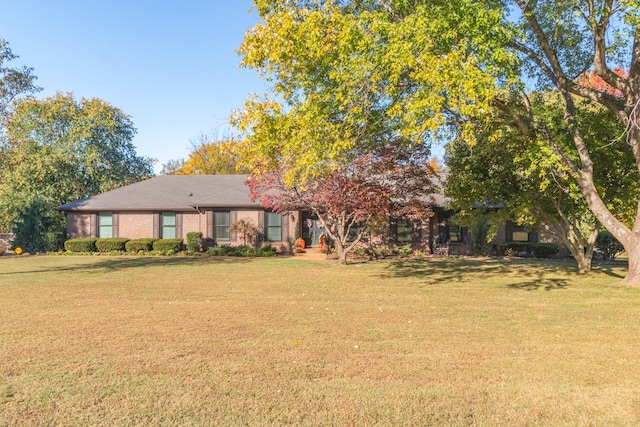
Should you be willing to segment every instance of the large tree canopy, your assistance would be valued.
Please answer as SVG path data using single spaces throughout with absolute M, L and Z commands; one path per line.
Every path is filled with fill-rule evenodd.
M 515 59 L 506 54 L 503 32 L 490 34 L 479 27 L 498 28 L 502 11 L 493 4 L 466 0 L 427 3 L 409 2 L 395 12 L 380 2 L 286 1 L 255 2 L 264 21 L 248 32 L 240 49 L 244 66 L 258 69 L 273 85 L 275 96 L 249 99 L 244 108 L 232 117 L 234 124 L 244 133 L 243 162 L 253 173 L 253 179 L 265 188 L 264 182 L 277 183 L 280 200 L 277 204 L 267 197 L 262 203 L 275 209 L 298 205 L 315 212 L 337 245 L 341 262 L 353 245 L 347 238 L 357 223 L 359 232 L 365 232 L 370 221 L 384 215 L 401 215 L 401 206 L 408 208 L 415 200 L 424 212 L 433 190 L 431 183 L 434 169 L 428 158 L 431 139 L 445 136 L 450 128 L 469 116 L 483 116 L 488 110 L 492 98 L 503 92 L 507 79 L 500 68 L 485 65 Z M 397 173 L 410 166 L 411 152 L 422 164 L 403 180 L 396 179 Z M 458 43 L 457 37 L 466 32 L 465 41 Z M 466 25 L 472 15 L 476 26 Z
M 511 116 L 514 127 L 534 144 L 545 144 L 558 172 L 566 172 L 573 179 L 590 211 L 624 246 L 629 256 L 629 270 L 625 283 L 640 285 L 640 197 L 634 193 L 636 212 L 632 221 L 626 223 L 627 211 L 609 205 L 595 180 L 596 159 L 592 150 L 606 150 L 611 141 L 602 141 L 598 147 L 590 147 L 580 126 L 580 111 L 574 97 L 584 98 L 608 108 L 619 122 L 619 150 L 630 150 L 635 161 L 634 172 L 640 178 L 640 126 L 637 119 L 640 102 L 640 44 L 638 31 L 640 5 L 637 0 L 510 0 L 500 1 L 440 0 L 255 0 L 263 21 L 248 33 L 240 50 L 245 66 L 256 68 L 274 83 L 275 98 L 251 99 L 233 120 L 248 133 L 246 155 L 249 163 L 265 169 L 288 164 L 287 184 L 331 168 L 394 135 L 398 141 L 424 144 L 449 135 L 455 125 L 456 137 L 473 145 L 474 127 L 485 124 L 495 108 Z M 535 82 L 539 88 L 554 89 L 562 96 L 563 126 L 571 137 L 571 146 L 561 145 L 549 137 L 544 120 L 537 120 L 520 96 L 532 90 Z M 579 77 L 590 71 L 613 91 L 582 84 Z M 499 133 L 487 135 L 488 142 L 498 139 Z
M 433 2 L 396 2 L 392 5 L 374 1 L 345 2 L 327 1 L 274 1 L 256 1 L 263 21 L 248 32 L 240 49 L 244 66 L 255 68 L 273 83 L 275 97 L 249 99 L 242 110 L 234 114 L 233 121 L 246 134 L 245 159 L 247 164 L 258 169 L 268 169 L 286 165 L 287 184 L 325 173 L 392 139 L 406 145 L 426 144 L 434 138 L 446 135 L 448 127 L 471 115 L 481 117 L 486 113 L 492 99 L 503 91 L 510 78 L 504 72 L 514 57 L 508 54 L 506 32 L 501 31 L 502 12 L 498 2 L 479 2 L 471 0 L 452 0 Z
M 15 103 L 14 111 L 7 121 L 7 138 L 3 154 L 0 158 L 0 221 L 5 228 L 16 221 L 18 212 L 38 198 L 38 203 L 48 209 L 52 216 L 56 206 L 138 181 L 152 175 L 153 160 L 138 156 L 131 141 L 136 131 L 129 116 L 100 99 L 82 99 L 78 101 L 70 94 L 58 94 L 43 100 L 31 98 L 21 99 Z M 62 228 L 61 216 L 57 225 Z
M 597 179 L 598 169 L 612 168 L 611 164 L 601 164 L 606 157 L 599 156 L 598 150 L 629 151 L 634 160 L 633 166 L 611 171 L 622 181 L 630 172 L 634 173 L 636 182 L 640 177 L 640 127 L 637 118 L 637 108 L 640 103 L 640 41 L 638 37 L 638 2 L 609 0 L 567 1 L 535 1 L 513 0 L 521 14 L 520 37 L 510 42 L 513 49 L 520 54 L 523 61 L 522 73 L 538 79 L 539 85 L 554 88 L 561 94 L 564 113 L 563 125 L 571 139 L 571 146 L 562 146 L 550 136 L 544 120 L 539 120 L 529 108 L 519 109 L 520 103 L 509 100 L 496 104 L 511 115 L 521 133 L 538 143 L 543 143 L 549 150 L 558 170 L 566 170 L 577 185 L 585 202 L 597 220 L 622 243 L 629 256 L 629 271 L 624 281 L 628 284 L 640 285 L 640 196 L 635 186 L 628 191 L 636 212 L 629 221 L 628 208 L 612 205 L 606 201 L 611 188 L 598 186 Z M 618 138 L 614 140 L 602 140 L 595 144 L 589 144 L 589 128 L 581 126 L 584 114 L 577 105 L 576 97 L 588 100 L 606 107 L 618 120 Z M 602 80 L 605 86 L 584 84 L 585 71 Z
M 489 218 L 494 225 L 509 220 L 528 225 L 544 225 L 548 232 L 563 242 L 576 260 L 579 273 L 587 273 L 591 267 L 591 259 L 598 231 L 601 227 L 589 209 L 569 171 L 560 169 L 554 156 L 545 142 L 540 143 L 519 132 L 512 118 L 497 110 L 488 131 L 477 127 L 476 143 L 472 146 L 463 142 L 454 142 L 448 145 L 446 159 L 447 167 L 446 194 L 452 198 L 452 207 L 459 211 L 459 220 L 471 226 L 476 220 Z M 579 125 L 584 131 L 587 145 L 592 149 L 600 167 L 596 168 L 596 181 L 609 207 L 629 219 L 633 220 L 632 200 L 640 185 L 633 172 L 633 159 L 630 153 L 615 145 L 602 150 L 602 141 L 614 141 L 618 138 L 619 127 L 615 117 L 605 108 L 587 100 L 576 100 L 581 120 Z M 571 137 L 564 124 L 560 95 L 556 92 L 530 94 L 528 98 L 530 108 L 540 123 L 544 122 L 548 138 L 566 149 L 572 146 Z M 487 141 L 486 134 L 495 134 L 496 129 L 500 130 L 501 136 L 492 141 Z

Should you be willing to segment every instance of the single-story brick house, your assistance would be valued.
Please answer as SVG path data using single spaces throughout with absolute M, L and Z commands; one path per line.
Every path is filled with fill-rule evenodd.
M 56 209 L 65 213 L 67 221 L 67 238 L 93 237 L 160 238 L 185 238 L 188 232 L 201 232 L 207 241 L 219 244 L 244 244 L 243 237 L 228 231 L 230 226 L 241 220 L 245 220 L 255 225 L 261 232 L 259 242 L 270 242 L 281 252 L 291 251 L 291 241 L 301 235 L 309 245 L 317 245 L 320 236 L 323 232 L 318 220 L 309 212 L 290 212 L 279 214 L 268 211 L 250 197 L 245 175 L 163 175 L 60 206 Z M 431 252 L 438 237 L 449 242 L 451 253 L 462 253 L 466 252 L 465 237 L 466 230 L 450 222 L 453 213 L 445 210 L 445 197 L 436 194 L 433 206 L 434 214 L 426 224 L 403 219 L 391 219 L 387 235 L 382 239 L 392 246 L 412 245 L 416 249 Z M 537 241 L 538 235 L 514 224 L 509 223 L 498 231 L 495 242 L 516 241 Z

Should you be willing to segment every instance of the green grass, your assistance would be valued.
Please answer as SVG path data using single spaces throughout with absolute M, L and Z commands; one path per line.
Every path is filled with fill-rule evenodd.
M 427 259 L 419 261 L 354 264 L 341 268 L 332 262 L 291 259 L 111 257 L 31 257 L 0 258 L 0 425 L 131 425 L 381 425 L 512 426 L 639 425 L 640 417 L 640 289 L 617 285 L 625 271 L 616 267 L 601 268 L 588 277 L 574 276 L 571 265 L 554 262 L 470 259 Z

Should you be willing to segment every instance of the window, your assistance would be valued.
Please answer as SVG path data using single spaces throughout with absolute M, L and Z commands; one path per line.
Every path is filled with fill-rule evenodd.
M 166 239 L 172 238 L 176 238 L 176 212 L 161 212 L 161 238 Z
M 413 223 L 409 219 L 405 218 L 398 218 L 396 224 L 396 238 L 397 242 L 409 242 L 409 243 L 413 241 Z
M 362 225 L 358 224 L 355 224 L 350 227 L 347 238 L 347 242 L 351 242 L 355 241 L 359 234 L 361 233 L 362 229 Z M 326 234 L 326 232 L 323 228 L 323 234 Z
M 214 215 L 215 232 L 216 240 L 221 241 L 230 241 L 230 235 L 228 230 L 230 226 L 230 212 L 215 212 Z
M 442 234 L 442 240 L 448 243 L 460 243 L 462 244 L 467 243 L 467 239 L 468 231 L 466 227 L 463 227 L 456 223 L 455 213 L 448 211 L 444 213 L 444 220 L 441 224 L 438 230 L 439 234 Z
M 525 227 L 512 222 L 507 222 L 507 241 L 522 242 L 535 241 L 533 233 L 529 233 L 529 230 Z
M 276 213 L 268 212 L 266 216 L 266 241 L 282 241 L 282 215 Z
M 517 242 L 528 242 L 529 240 L 529 233 L 525 231 L 514 231 L 512 234 L 512 241 Z
M 462 236 L 462 231 L 461 227 L 457 225 L 453 225 L 449 224 L 448 226 L 447 224 L 447 234 L 450 242 L 461 242 L 463 241 Z
M 98 217 L 98 237 L 103 238 L 113 238 L 113 217 L 112 212 L 99 212 Z

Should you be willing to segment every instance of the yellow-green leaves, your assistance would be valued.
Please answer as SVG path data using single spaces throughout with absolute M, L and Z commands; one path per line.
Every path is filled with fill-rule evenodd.
M 503 42 L 509 26 L 504 25 L 502 9 L 471 0 L 452 0 L 412 6 L 391 2 L 393 11 L 375 2 L 345 2 L 323 1 L 295 2 L 275 0 L 257 3 L 264 21 L 249 31 L 239 51 L 244 66 L 254 68 L 273 83 L 275 98 L 251 98 L 232 120 L 246 135 L 245 163 L 252 168 L 281 167 L 289 171 L 288 182 L 305 176 L 327 173 L 337 164 L 347 162 L 376 146 L 392 141 L 415 144 L 427 144 L 444 135 L 443 128 L 470 118 L 485 116 L 492 99 L 502 93 L 509 74 L 504 68 L 514 63 Z

